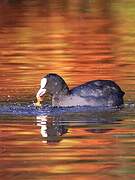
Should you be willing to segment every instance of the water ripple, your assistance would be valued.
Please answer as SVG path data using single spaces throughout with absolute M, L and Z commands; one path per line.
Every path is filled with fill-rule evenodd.
M 116 112 L 114 111 L 119 110 L 119 108 L 113 107 L 115 108 L 103 107 L 95 107 L 85 106 L 67 107 L 53 107 L 49 105 L 44 105 L 43 107 L 39 108 L 40 107 L 35 107 L 34 104 L 30 103 L 3 103 L 5 104 L 0 104 L 0 114 L 3 115 L 20 115 L 25 116 L 25 115 L 29 116 L 38 115 L 58 115 L 64 113 L 73 113 L 84 112 L 88 113 L 89 112 L 93 113 L 102 112 Z

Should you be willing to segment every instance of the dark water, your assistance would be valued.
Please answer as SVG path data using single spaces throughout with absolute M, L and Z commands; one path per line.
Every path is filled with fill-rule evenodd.
M 135 72 L 135 19 L 135 0 L 129 0 L 114 1 L 110 0 L 52 0 L 32 0 L 28 1 L 24 0 L 1 0 L 0 6 L 0 96 L 0 179 L 6 180 L 22 179 L 49 180 L 66 179 L 68 178 L 77 180 L 88 179 L 104 180 L 105 179 L 121 179 L 128 180 L 135 179 Z M 91 109 L 87 107 L 66 108 L 53 108 L 47 105 L 40 109 L 33 106 L 35 95 L 39 87 L 39 82 L 42 76 L 51 72 L 58 73 L 63 77 L 69 86 L 71 88 L 89 80 L 98 79 L 110 79 L 116 81 L 126 93 L 124 97 L 125 103 L 123 109 Z

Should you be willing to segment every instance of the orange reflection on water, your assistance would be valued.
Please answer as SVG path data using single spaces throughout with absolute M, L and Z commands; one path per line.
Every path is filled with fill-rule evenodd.
M 25 101 L 28 97 L 32 99 L 36 92 L 41 77 L 46 74 L 52 72 L 58 73 L 66 80 L 70 87 L 80 84 L 89 80 L 98 79 L 111 79 L 120 81 L 121 77 L 121 72 L 117 68 L 121 62 L 115 57 L 116 53 L 115 44 L 115 34 L 112 32 L 115 25 L 115 19 L 110 15 L 108 10 L 102 12 L 102 8 L 108 8 L 105 0 L 103 4 L 98 3 L 82 3 L 69 1 L 67 5 L 62 4 L 66 9 L 66 11 L 62 11 L 60 4 L 40 3 L 39 4 L 33 3 L 22 3 L 22 7 L 19 12 L 18 7 L 13 7 L 6 3 L 1 6 L 3 19 L 1 23 L 2 30 L 0 36 L 1 58 L 0 56 L 1 64 L 0 69 L 2 74 L 0 82 L 3 86 L 1 89 L 1 93 L 4 99 L 6 99 L 8 94 L 11 99 L 19 98 Z M 81 12 L 80 5 L 87 11 Z M 89 11 L 93 8 L 97 8 L 99 11 Z M 11 12 L 10 16 L 4 12 Z M 12 23 L 13 18 L 16 23 Z
M 71 87 L 78 85 L 86 81 L 96 79 L 112 79 L 119 83 L 126 93 L 127 99 L 134 100 L 134 91 L 135 87 L 134 80 L 135 75 L 134 60 L 134 24 L 135 2 L 131 0 L 127 1 L 122 0 L 118 2 L 109 0 L 104 0 L 88 1 L 80 0 L 44 1 L 40 0 L 22 1 L 9 1 L 0 2 L 0 70 L 1 74 L 0 83 L 0 101 L 27 101 L 31 102 L 34 98 L 39 85 L 40 78 L 46 74 L 52 72 L 60 74 Z M 65 128 L 65 134 L 60 134 L 50 122 L 48 127 L 55 132 L 50 139 L 43 138 L 39 131 L 41 127 L 36 126 L 35 117 L 13 117 L 7 116 L 0 120 L 0 130 L 1 134 L 0 151 L 1 166 L 0 171 L 2 179 L 64 179 L 69 177 L 71 179 L 107 179 L 111 180 L 118 178 L 134 179 L 134 124 L 134 112 L 128 114 L 126 119 L 122 118 L 120 122 L 104 126 L 100 125 L 79 125 L 80 121 L 76 126 L 69 120 L 69 126 Z
M 92 127 L 86 128 L 88 127 L 69 127 L 68 133 L 62 136 L 61 142 L 54 143 L 52 142 L 48 144 L 43 143 L 41 135 L 39 133 L 39 129 L 31 122 L 32 118 L 27 119 L 25 122 L 21 117 L 16 124 L 13 118 L 9 121 L 14 123 L 7 124 L 1 123 L 0 130 L 2 134 L 3 141 L 1 143 L 1 161 L 3 162 L 4 172 L 1 168 L 0 173 L 8 172 L 8 174 L 21 173 L 22 175 L 26 173 L 29 177 L 33 178 L 35 175 L 38 179 L 40 176 L 44 177 L 47 175 L 56 177 L 64 175 L 70 175 L 79 177 L 86 176 L 86 180 L 88 175 L 91 176 L 92 174 L 96 175 L 96 174 L 100 175 L 100 173 L 105 176 L 110 177 L 110 174 L 119 171 L 123 170 L 125 162 L 128 157 L 129 149 L 125 148 L 128 142 L 133 143 L 129 137 L 129 129 L 124 127 L 125 125 L 123 121 L 123 126 L 120 126 L 120 124 L 113 124 L 113 130 L 109 129 L 112 128 L 112 124 L 104 125 L 96 125 Z M 100 129 L 107 130 L 101 133 L 92 131 L 94 128 Z M 134 133 L 134 129 L 130 130 L 130 134 Z M 123 135 L 128 136 L 125 139 Z M 130 158 L 132 156 L 130 153 Z

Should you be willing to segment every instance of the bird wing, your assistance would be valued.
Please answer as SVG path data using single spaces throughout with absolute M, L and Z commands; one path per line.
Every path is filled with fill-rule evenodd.
M 90 81 L 86 83 L 74 88 L 70 90 L 70 93 L 73 95 L 75 95 L 83 97 L 92 97 L 90 96 L 97 97 L 102 97 L 112 95 L 117 95 L 115 94 L 122 96 L 124 95 L 124 93 L 116 83 L 110 80 L 96 80 L 94 81 Z

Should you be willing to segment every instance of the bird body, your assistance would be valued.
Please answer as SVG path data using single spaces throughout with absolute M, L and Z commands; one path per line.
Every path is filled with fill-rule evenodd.
M 52 106 L 62 107 L 79 106 L 104 107 L 110 107 L 121 106 L 123 103 L 123 97 L 125 93 L 124 93 L 118 85 L 114 82 L 110 80 L 95 80 L 87 82 L 74 88 L 70 90 L 69 89 L 66 83 L 63 78 L 56 74 L 48 74 L 48 75 L 44 77 L 41 81 L 41 87 L 38 92 L 37 94 L 37 98 L 38 102 L 42 101 L 42 97 L 45 92 L 47 92 L 51 94 L 52 98 Z

